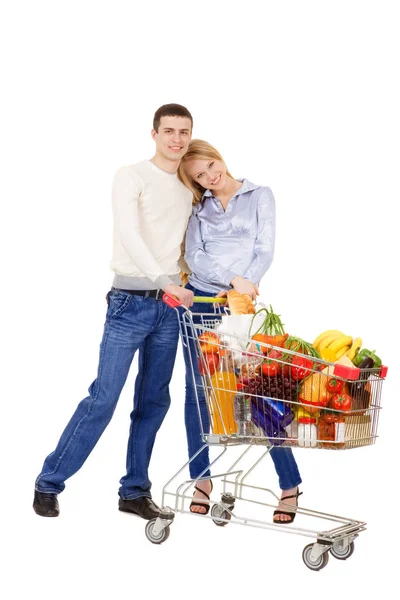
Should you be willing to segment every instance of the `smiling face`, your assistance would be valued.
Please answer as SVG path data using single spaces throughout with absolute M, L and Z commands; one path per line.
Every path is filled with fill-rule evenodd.
M 227 170 L 225 165 L 222 161 L 215 159 L 206 160 L 202 159 L 194 159 L 188 161 L 185 165 L 185 171 L 193 181 L 201 185 L 205 189 L 215 191 L 223 189 L 226 183 L 227 175 Z
M 160 158 L 172 161 L 180 161 L 186 152 L 191 138 L 191 122 L 189 118 L 176 116 L 163 116 L 160 121 L 158 132 L 152 129 L 152 136 L 156 143 L 156 153 Z

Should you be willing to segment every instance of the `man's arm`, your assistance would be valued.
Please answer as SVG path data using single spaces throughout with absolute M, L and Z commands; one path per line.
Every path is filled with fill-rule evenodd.
M 133 263 L 138 267 L 145 277 L 154 282 L 156 288 L 165 289 L 166 285 L 174 283 L 168 275 L 164 273 L 140 234 L 139 221 L 138 201 L 142 188 L 142 182 L 127 167 L 123 167 L 116 172 L 113 184 L 112 197 L 113 211 L 115 224 L 120 236 L 121 242 Z
M 121 242 L 132 261 L 145 276 L 155 283 L 155 287 L 163 290 L 177 297 L 185 307 L 190 307 L 193 303 L 193 293 L 174 284 L 170 277 L 162 271 L 150 250 L 140 234 L 139 222 L 138 201 L 143 184 L 126 167 L 122 167 L 116 174 L 113 185 L 112 200 L 115 224 L 120 236 Z

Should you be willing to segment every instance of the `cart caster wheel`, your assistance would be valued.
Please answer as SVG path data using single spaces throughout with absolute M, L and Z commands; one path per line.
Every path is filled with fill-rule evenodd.
M 157 519 L 155 518 L 147 522 L 145 529 L 145 533 L 149 541 L 155 544 L 160 544 L 164 542 L 168 539 L 170 533 L 170 529 L 169 525 L 166 527 L 156 535 L 154 533 L 154 526 Z
M 221 496 L 221 502 L 229 507 L 229 508 L 231 511 L 234 507 L 235 502 L 236 498 L 232 494 L 228 492 L 229 493 L 223 493 Z
M 304 549 L 302 555 L 303 561 L 308 568 L 315 571 L 318 571 L 325 567 L 328 563 L 329 557 L 328 552 L 325 552 L 321 555 L 315 560 L 311 560 L 311 555 L 313 548 L 313 544 L 308 544 Z
M 219 526 L 224 526 L 228 524 L 228 522 L 231 518 L 231 514 L 220 505 L 218 504 L 214 504 L 211 509 L 211 517 L 214 523 Z M 223 519 L 225 520 L 220 520 Z
M 343 540 L 341 540 L 333 543 L 330 549 L 330 553 L 337 559 L 341 560 L 345 560 L 349 558 L 353 553 L 355 548 L 353 540 L 347 547 L 344 547 Z

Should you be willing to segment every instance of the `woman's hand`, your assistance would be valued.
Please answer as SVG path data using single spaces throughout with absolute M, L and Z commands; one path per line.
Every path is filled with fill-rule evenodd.
M 227 298 L 228 291 L 227 290 L 223 290 L 216 294 L 216 297 L 222 297 Z M 225 304 L 220 304 L 218 303 L 217 305 L 224 307 L 228 306 L 228 302 L 226 300 Z
M 231 282 L 232 287 L 240 294 L 247 294 L 253 300 L 255 300 L 257 295 L 259 295 L 259 291 L 257 286 L 248 280 L 238 275 L 233 278 Z

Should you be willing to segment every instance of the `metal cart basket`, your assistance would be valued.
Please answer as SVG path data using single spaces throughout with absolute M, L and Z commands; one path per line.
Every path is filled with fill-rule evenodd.
M 302 447 L 335 450 L 345 450 L 374 444 L 377 437 L 382 385 L 387 371 L 386 366 L 379 369 L 360 369 L 307 356 L 291 350 L 253 342 L 250 336 L 241 337 L 226 332 L 220 323 L 224 313 L 217 309 L 215 313 L 195 314 L 181 306 L 175 298 L 165 294 L 163 300 L 177 311 L 182 342 L 188 350 L 191 371 L 195 387 L 201 431 L 204 444 L 199 450 L 163 487 L 162 514 L 146 524 L 146 535 L 152 543 L 161 544 L 168 538 L 171 524 L 177 512 L 210 518 L 219 526 L 226 526 L 228 522 L 300 535 L 315 539 L 303 549 L 303 560 L 307 567 L 317 571 L 326 566 L 330 554 L 338 559 L 345 560 L 354 552 L 354 539 L 367 528 L 365 522 L 325 513 L 297 506 L 296 514 L 331 522 L 331 528 L 308 529 L 241 515 L 236 509 L 236 503 L 246 502 L 250 506 L 275 508 L 280 499 L 272 490 L 249 484 L 247 478 L 269 453 L 272 447 Z M 244 445 L 244 450 L 228 469 L 221 473 L 205 476 L 206 469 L 195 479 L 177 482 L 192 460 L 207 447 L 216 447 L 218 454 L 208 467 L 214 467 L 229 447 Z M 220 499 L 211 499 L 211 515 L 192 513 L 186 507 L 196 483 L 202 479 L 219 479 L 222 485 Z M 334 378 L 344 393 L 352 398 L 351 406 L 327 407 L 328 384 Z M 203 422 L 199 402 L 200 392 L 205 395 L 209 418 L 207 423 Z M 253 453 L 258 456 L 244 470 L 243 465 Z M 167 497 L 174 499 L 172 508 L 165 506 Z M 195 302 L 212 301 L 216 299 L 195 298 Z M 306 375 L 299 376 L 299 368 L 306 369 Z M 254 500 L 256 494 L 262 495 L 262 499 Z

